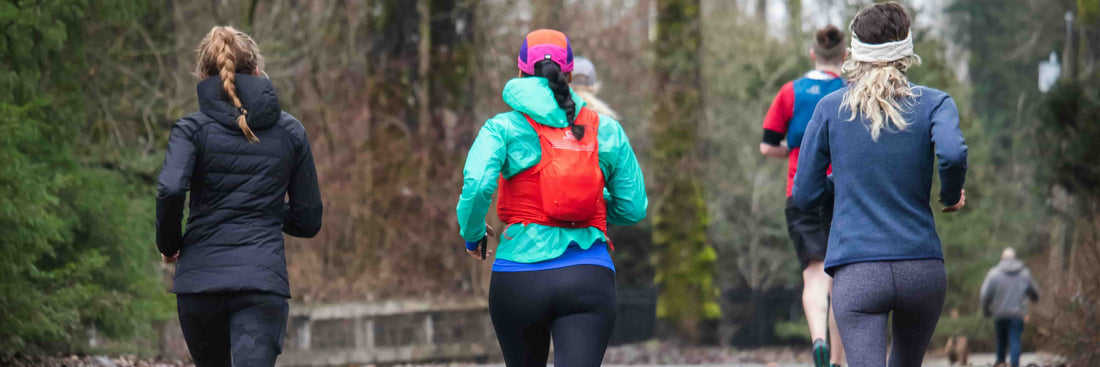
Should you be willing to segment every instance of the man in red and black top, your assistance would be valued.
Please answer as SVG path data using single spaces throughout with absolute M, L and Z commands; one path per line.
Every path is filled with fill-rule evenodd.
M 788 170 L 786 187 L 787 201 L 785 212 L 789 232 L 804 274 L 803 305 L 814 344 L 814 358 L 816 367 L 828 367 L 832 363 L 839 366 L 843 359 L 843 349 L 834 322 L 827 322 L 830 317 L 828 298 L 832 287 L 832 279 L 823 271 L 832 212 L 831 206 L 817 211 L 802 211 L 793 204 L 791 193 L 794 177 L 797 171 L 798 156 L 803 134 L 818 102 L 825 96 L 843 87 L 845 83 L 839 75 L 845 56 L 843 36 L 837 28 L 831 25 L 817 32 L 816 43 L 809 53 L 815 64 L 815 70 L 809 72 L 800 78 L 785 84 L 775 98 L 765 118 L 760 149 L 764 156 L 788 159 Z M 831 339 L 833 345 L 830 349 L 826 339 Z

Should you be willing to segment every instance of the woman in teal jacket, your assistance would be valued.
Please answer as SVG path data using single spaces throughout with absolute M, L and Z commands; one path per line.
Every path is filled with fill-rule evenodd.
M 568 131 L 566 139 L 585 142 L 584 131 L 595 132 L 599 169 L 604 179 L 603 200 L 606 205 L 606 222 L 595 220 L 584 223 L 592 226 L 557 226 L 517 220 L 504 227 L 494 262 L 489 294 L 490 312 L 507 366 L 545 366 L 552 334 L 555 348 L 555 364 L 570 366 L 599 366 L 608 342 L 616 316 L 615 272 L 605 231 L 607 223 L 629 225 L 644 219 L 648 203 L 642 173 L 628 139 L 619 123 L 613 119 L 584 109 L 585 102 L 568 88 L 573 64 L 568 39 L 559 31 L 537 30 L 526 37 L 519 56 L 520 77 L 507 82 L 503 92 L 504 101 L 514 110 L 490 118 L 481 129 L 469 152 L 464 169 L 463 189 L 457 208 L 459 224 L 470 255 L 479 260 L 485 259 L 478 247 L 490 231 L 484 221 L 494 193 L 502 182 L 527 174 L 543 160 L 539 131 Z M 500 212 L 516 209 L 508 206 L 519 200 L 506 200 L 502 191 Z M 560 190 L 573 190 L 581 186 L 564 185 Z M 592 120 L 588 129 L 578 120 Z

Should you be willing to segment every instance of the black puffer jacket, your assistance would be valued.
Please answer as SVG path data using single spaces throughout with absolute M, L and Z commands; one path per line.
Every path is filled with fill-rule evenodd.
M 237 94 L 248 112 L 247 123 L 261 141 L 250 144 L 236 124 L 238 114 L 221 87 L 221 78 L 212 77 L 200 82 L 197 88 L 200 110 L 179 120 L 172 128 L 163 169 L 158 178 L 157 214 L 157 246 L 165 256 L 180 252 L 173 289 L 173 293 L 203 293 L 249 291 L 265 291 L 290 297 L 282 232 L 299 237 L 314 237 L 321 228 L 322 207 L 313 157 L 303 125 L 290 114 L 282 112 L 273 86 L 268 79 L 250 75 L 236 74 Z M 181 222 L 185 195 L 190 189 L 191 193 L 186 231 L 181 235 Z

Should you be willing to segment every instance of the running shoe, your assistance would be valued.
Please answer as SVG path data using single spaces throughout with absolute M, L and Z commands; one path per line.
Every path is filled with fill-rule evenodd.
M 814 367 L 830 367 L 830 354 L 829 347 L 826 342 L 822 339 L 816 339 L 813 344 L 813 351 Z

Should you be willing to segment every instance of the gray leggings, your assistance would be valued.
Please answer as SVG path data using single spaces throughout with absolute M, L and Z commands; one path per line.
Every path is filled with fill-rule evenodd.
M 887 328 L 889 314 L 893 311 L 892 330 L 893 341 L 890 346 L 889 367 L 920 366 L 942 310 L 946 289 L 946 275 L 943 261 L 938 259 L 884 261 L 855 263 L 842 266 L 835 271 L 832 299 L 836 320 L 850 367 L 887 366 Z

